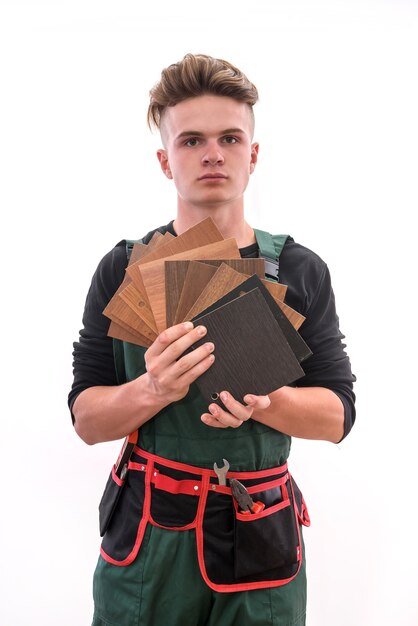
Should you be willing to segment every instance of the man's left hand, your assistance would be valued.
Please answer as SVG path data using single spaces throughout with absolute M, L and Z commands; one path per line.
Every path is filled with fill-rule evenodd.
M 269 407 L 271 402 L 269 396 L 246 395 L 243 399 L 246 404 L 242 404 L 233 398 L 230 393 L 224 391 L 220 393 L 220 398 L 227 411 L 216 404 L 209 405 L 209 409 L 210 413 L 204 413 L 201 417 L 202 422 L 209 426 L 217 428 L 225 428 L 229 427 L 236 428 L 240 426 L 245 421 L 251 418 L 254 410 L 265 409 Z

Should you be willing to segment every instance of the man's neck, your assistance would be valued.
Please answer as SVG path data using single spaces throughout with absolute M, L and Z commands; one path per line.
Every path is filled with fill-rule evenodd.
M 248 246 L 256 242 L 254 232 L 250 225 L 244 220 L 243 211 L 238 213 L 233 211 L 230 212 L 223 207 L 222 209 L 214 208 L 207 209 L 203 208 L 188 210 L 184 210 L 178 209 L 177 217 L 174 221 L 173 225 L 175 232 L 179 235 L 198 223 L 209 217 L 211 217 L 224 238 L 235 238 L 237 242 L 238 247 L 241 248 Z

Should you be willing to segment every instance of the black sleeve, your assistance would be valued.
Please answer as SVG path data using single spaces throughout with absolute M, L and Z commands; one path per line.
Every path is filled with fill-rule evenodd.
M 122 241 L 101 260 L 94 275 L 87 295 L 83 317 L 83 325 L 78 342 L 74 342 L 73 361 L 74 380 L 68 399 L 70 410 L 77 396 L 84 390 L 93 386 L 109 386 L 117 384 L 113 355 L 113 339 L 107 336 L 110 321 L 102 312 L 123 280 L 127 263 L 126 254 L 126 242 Z
M 355 396 L 353 390 L 353 384 L 356 379 L 352 372 L 349 358 L 345 351 L 344 336 L 339 329 L 339 319 L 336 312 L 335 299 L 328 267 L 317 255 L 305 249 L 305 254 L 301 255 L 301 247 L 294 244 L 293 254 L 288 255 L 291 261 L 291 269 L 280 277 L 289 280 L 289 284 L 286 302 L 304 315 L 306 319 L 299 331 L 313 354 L 301 364 L 306 375 L 295 384 L 300 387 L 325 387 L 336 393 L 340 398 L 344 407 L 344 433 L 343 438 L 347 436 L 351 429 L 355 420 Z

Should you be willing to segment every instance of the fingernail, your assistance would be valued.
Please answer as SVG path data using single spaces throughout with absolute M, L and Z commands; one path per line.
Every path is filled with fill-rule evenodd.
M 197 329 L 198 334 L 202 336 L 203 335 L 207 333 L 205 332 L 207 332 L 205 327 L 203 326 L 199 326 Z
M 191 330 L 193 327 L 193 323 L 189 321 L 187 322 L 185 322 L 183 326 L 186 330 Z
M 218 407 L 215 405 L 210 405 L 209 408 L 210 412 L 214 415 L 217 415 L 218 413 Z
M 226 392 L 222 392 L 220 395 L 220 397 L 222 401 L 226 401 L 228 398 L 228 394 Z

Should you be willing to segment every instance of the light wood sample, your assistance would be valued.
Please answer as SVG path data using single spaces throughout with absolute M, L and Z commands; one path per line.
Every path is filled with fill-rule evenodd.
M 166 328 L 166 317 L 165 284 L 164 285 L 165 272 L 164 265 L 165 259 L 159 259 L 148 263 L 138 266 L 140 272 L 146 289 L 158 330 L 159 333 Z M 211 258 L 240 258 L 239 250 L 234 238 L 228 239 L 183 252 L 170 257 L 171 260 L 182 260 L 189 259 L 191 260 Z

